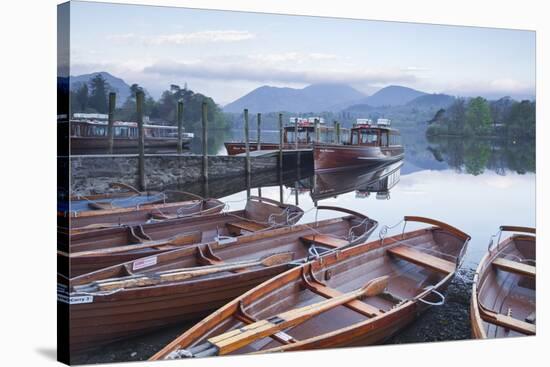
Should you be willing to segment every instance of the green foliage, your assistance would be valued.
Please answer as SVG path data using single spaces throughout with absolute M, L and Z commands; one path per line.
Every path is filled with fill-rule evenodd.
M 514 138 L 535 138 L 536 114 L 535 102 L 526 101 L 516 102 L 507 97 L 501 99 L 497 101 L 489 102 L 481 97 L 476 97 L 467 102 L 459 97 L 444 113 L 440 109 L 429 122 L 426 135 L 431 136 L 445 135 L 454 136 L 494 136 Z
M 177 126 L 177 103 L 181 100 L 184 105 L 184 114 L 183 118 L 185 130 L 192 131 L 200 127 L 202 119 L 202 103 L 207 102 L 209 128 L 220 129 L 227 128 L 225 116 L 212 98 L 193 92 L 186 87 L 182 89 L 177 85 L 171 85 L 169 90 L 163 92 L 161 98 L 157 101 L 147 94 L 143 87 L 133 83 L 130 87 L 130 94 L 126 101 L 115 112 L 115 119 L 127 121 L 135 121 L 137 117 L 136 112 L 136 93 L 140 91 L 145 93 L 143 111 L 145 116 L 149 116 L 151 120 L 161 120 Z M 108 113 L 108 99 L 109 85 L 99 73 L 90 81 L 91 93 L 88 93 L 88 87 L 84 85 L 76 91 L 71 92 L 72 112 L 91 112 Z
M 109 85 L 106 81 L 101 74 L 98 74 L 90 80 L 90 95 L 88 100 L 89 106 L 99 113 L 108 113 L 108 97 Z
M 79 109 L 85 112 L 88 106 L 88 87 L 86 83 L 83 83 L 74 94 L 74 100 Z
M 514 103 L 511 107 L 508 115 L 505 120 L 507 135 L 512 138 L 520 138 L 525 137 L 534 138 L 536 130 L 536 103 L 525 100 L 518 103 Z
M 480 97 L 477 97 L 470 100 L 466 112 L 464 130 L 465 135 L 485 135 L 490 132 L 492 119 L 488 102 L 484 98 Z

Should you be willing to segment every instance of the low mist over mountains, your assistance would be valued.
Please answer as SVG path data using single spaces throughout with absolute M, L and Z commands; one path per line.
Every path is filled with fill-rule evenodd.
M 300 89 L 265 86 L 260 87 L 233 102 L 228 104 L 223 108 L 225 112 L 240 112 L 247 107 L 250 111 L 266 113 L 267 112 L 285 111 L 292 112 L 312 112 L 333 111 L 342 109 L 360 100 L 365 97 L 362 93 L 349 86 L 340 84 L 316 84 Z

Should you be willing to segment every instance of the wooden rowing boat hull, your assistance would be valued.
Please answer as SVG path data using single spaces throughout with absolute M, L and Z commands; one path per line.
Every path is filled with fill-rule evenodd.
M 470 305 L 470 316 L 472 327 L 472 336 L 479 339 L 510 337 L 529 335 L 535 335 L 536 325 L 536 280 L 535 273 L 536 253 L 535 228 L 502 226 L 500 232 L 511 231 L 512 235 L 495 245 L 490 246 L 489 250 L 480 262 L 478 266 L 472 287 L 472 295 Z
M 194 326 L 153 356 L 150 360 L 171 359 L 180 351 L 185 351 L 179 357 L 192 355 L 197 357 L 206 356 L 203 350 L 208 350 L 209 355 L 263 353 L 338 347 L 359 346 L 379 343 L 391 336 L 413 321 L 430 306 L 423 301 L 435 303 L 438 298 L 433 291 L 444 291 L 452 279 L 461 261 L 470 236 L 444 223 L 422 217 L 405 217 L 406 221 L 424 222 L 436 226 L 417 230 L 326 254 L 319 259 L 290 270 L 260 285 L 229 303 Z M 239 333 L 255 332 L 270 324 L 277 330 L 276 325 L 284 325 L 286 315 L 304 308 L 309 308 L 359 289 L 368 281 L 389 276 L 389 281 L 383 295 L 356 299 L 343 303 L 293 325 L 268 334 L 259 334 L 257 339 L 248 334 L 245 339 L 239 340 Z M 222 348 L 234 339 L 235 347 L 224 352 Z M 194 355 L 193 350 L 200 350 L 200 354 Z
M 164 327 L 198 319 L 252 288 L 287 269 L 285 265 L 246 273 L 236 273 L 216 279 L 199 281 L 154 289 L 140 290 L 119 295 L 115 294 L 108 297 L 94 297 L 93 303 L 70 304 L 70 348 L 72 352 L 78 352 L 118 340 L 125 339 L 157 330 Z
M 72 233 L 94 230 L 94 228 L 87 229 L 86 227 L 97 225 L 136 225 L 145 223 L 150 220 L 152 216 L 161 214 L 168 215 L 175 215 L 183 217 L 219 213 L 225 205 L 217 199 L 207 199 L 202 203 L 196 200 L 158 204 L 150 204 L 142 205 L 139 209 L 133 208 L 123 208 L 104 210 L 91 210 L 70 215 L 70 227 Z

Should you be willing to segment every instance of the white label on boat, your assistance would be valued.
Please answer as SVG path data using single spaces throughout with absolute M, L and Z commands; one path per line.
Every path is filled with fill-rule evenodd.
M 133 262 L 133 271 L 152 266 L 157 264 L 157 256 L 153 256 L 155 257 L 149 257 L 142 259 L 137 260 Z
M 330 153 L 335 152 L 334 150 L 326 149 L 320 149 L 321 152 L 325 152 Z
M 59 293 L 57 297 L 58 301 L 59 301 L 63 303 L 67 303 L 71 305 L 76 304 L 93 303 L 94 296 L 88 296 L 90 295 L 82 296 L 74 296 L 70 297 L 66 295 L 60 294 Z
M 74 305 L 72 304 L 76 304 L 93 303 L 94 296 L 85 295 L 87 296 L 73 296 L 69 298 L 69 304 Z
M 284 332 L 279 332 L 275 334 L 276 336 L 285 341 L 288 342 L 294 338 L 290 335 Z

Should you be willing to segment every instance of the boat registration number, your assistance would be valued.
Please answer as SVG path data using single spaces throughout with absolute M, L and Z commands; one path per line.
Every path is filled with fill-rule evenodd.
M 155 257 L 149 257 L 142 259 L 137 260 L 133 262 L 133 266 L 132 268 L 134 271 L 137 270 L 151 266 L 156 265 L 157 263 L 157 256 L 153 256 Z

